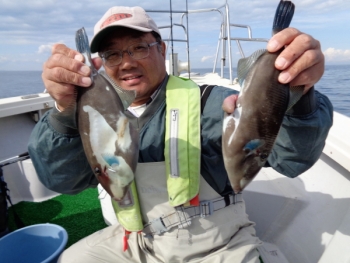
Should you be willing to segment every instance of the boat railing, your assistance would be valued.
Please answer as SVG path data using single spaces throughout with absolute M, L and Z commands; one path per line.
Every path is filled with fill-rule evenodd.
M 183 42 L 187 45 L 186 46 L 187 66 L 186 67 L 188 72 L 190 72 L 190 68 L 189 47 L 189 37 L 187 27 L 188 29 L 188 22 L 186 27 L 183 22 L 183 17 L 188 15 L 187 0 L 186 3 L 186 10 L 172 10 L 171 1 L 170 2 L 170 9 L 168 10 L 162 10 L 146 9 L 145 11 L 149 13 L 169 13 L 170 15 L 170 24 L 168 25 L 158 26 L 159 29 L 165 29 L 169 28 L 170 30 L 168 37 L 169 38 L 163 38 L 162 40 L 167 43 L 166 45 L 166 49 L 165 53 L 167 57 L 167 55 L 169 51 L 169 46 L 171 50 L 170 65 L 170 72 L 174 75 L 179 75 L 179 67 L 176 65 L 177 61 L 177 54 L 174 53 L 173 48 L 173 42 Z M 182 28 L 183 31 L 185 36 L 184 39 L 174 38 L 173 35 L 173 29 L 174 27 L 178 27 Z M 173 23 L 172 18 L 173 13 L 177 13 L 182 14 L 181 19 L 181 23 Z M 188 19 L 185 20 L 188 21 Z
M 241 46 L 240 41 L 244 41 L 259 42 L 267 42 L 270 40 L 266 38 L 254 38 L 252 37 L 252 33 L 251 29 L 249 25 L 234 24 L 230 24 L 231 27 L 246 28 L 248 33 L 248 37 L 247 38 L 237 37 L 233 37 L 229 39 L 234 40 L 235 40 L 241 56 L 243 59 L 245 56 L 245 55 Z
M 172 64 L 174 64 L 173 42 L 182 42 L 186 43 L 187 66 L 187 70 L 190 78 L 190 73 L 191 65 L 190 67 L 189 45 L 188 22 L 188 15 L 193 14 L 213 12 L 218 12 L 221 17 L 221 23 L 213 68 L 213 72 L 215 74 L 220 52 L 221 52 L 220 65 L 220 76 L 224 79 L 224 69 L 226 65 L 227 56 L 228 58 L 229 76 L 230 84 L 233 84 L 233 78 L 232 74 L 233 70 L 231 41 L 235 41 L 242 59 L 245 55 L 241 43 L 242 41 L 257 42 L 268 42 L 269 39 L 265 38 L 253 38 L 252 33 L 252 28 L 248 25 L 236 24 L 230 23 L 230 17 L 229 6 L 226 0 L 224 5 L 216 8 L 211 8 L 192 10 L 188 10 L 187 0 L 186 3 L 186 10 L 172 10 L 170 3 L 170 10 L 146 10 L 147 12 L 166 13 L 170 14 L 171 25 L 159 26 L 159 29 L 169 28 L 170 32 L 168 38 L 162 40 L 167 42 L 167 46 L 166 55 L 169 51 L 169 45 L 171 49 L 171 58 Z M 231 37 L 231 27 L 242 28 L 246 28 L 248 36 L 246 37 Z M 175 38 L 173 36 L 173 27 L 182 27 L 185 36 L 183 39 Z M 175 13 L 181 14 L 180 23 L 173 23 L 171 15 Z M 171 70 L 172 75 L 179 75 L 180 72 L 176 71 L 180 68 L 184 70 L 184 67 L 179 67 L 172 65 Z M 187 23 L 185 26 L 184 17 Z
M 174 75 L 179 75 L 180 70 L 186 70 L 190 73 L 189 44 L 188 37 L 188 33 L 185 26 L 183 24 L 173 23 L 172 25 L 160 26 L 157 28 L 162 29 L 168 28 L 170 29 L 174 26 L 181 27 L 183 30 L 185 35 L 185 39 L 181 39 L 175 38 L 172 37 L 172 30 L 170 30 L 168 38 L 164 38 L 163 41 L 167 43 L 166 46 L 166 53 L 165 51 L 166 56 L 167 56 L 169 49 L 170 46 L 171 48 L 171 53 L 169 65 L 170 66 L 169 71 L 170 72 Z M 173 44 L 169 45 L 169 43 L 173 43 L 174 42 L 184 42 L 186 45 L 186 50 L 187 62 L 180 66 L 179 63 L 177 55 L 173 50 Z

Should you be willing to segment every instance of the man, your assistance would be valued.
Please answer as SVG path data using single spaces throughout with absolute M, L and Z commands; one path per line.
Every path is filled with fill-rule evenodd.
M 165 171 L 165 113 L 168 100 L 165 95 L 172 77 L 167 75 L 165 68 L 165 44 L 161 40 L 159 31 L 153 20 L 140 8 L 112 7 L 96 25 L 91 45 L 92 52 L 98 52 L 103 59 L 98 58 L 93 61 L 98 69 L 103 63 L 106 73 L 119 85 L 124 89 L 137 91 L 137 97 L 129 109 L 125 114 L 140 133 L 140 146 L 138 163 L 135 179 L 138 191 L 143 223 L 146 227 L 141 233 L 135 232 L 129 233 L 120 225 L 108 227 L 80 241 L 72 246 L 61 255 L 60 262 L 245 262 L 259 262 L 257 248 L 261 243 L 255 235 L 254 224 L 248 220 L 243 201 L 239 195 L 234 196 L 228 181 L 221 152 L 221 137 L 223 110 L 231 114 L 235 107 L 235 91 L 222 87 L 215 87 L 208 98 L 201 117 L 202 137 L 199 200 L 220 200 L 224 207 L 205 217 L 196 217 L 176 223 L 176 227 L 163 228 L 171 214 L 183 215 L 184 207 L 176 208 L 169 205 Z M 305 85 L 304 95 L 284 118 L 283 124 L 273 150 L 268 159 L 268 165 L 287 176 L 294 177 L 311 167 L 321 154 L 328 131 L 332 123 L 332 105 L 326 97 L 314 90 L 313 86 L 322 76 L 324 69 L 324 61 L 319 42 L 310 36 L 291 27 L 277 34 L 270 40 L 267 47 L 270 53 L 288 45 L 276 60 L 276 67 L 282 71 L 279 77 L 280 82 L 295 85 Z M 43 116 L 35 128 L 30 139 L 29 151 L 40 180 L 50 189 L 63 193 L 75 194 L 89 187 L 95 187 L 98 183 L 86 159 L 78 131 L 64 125 L 51 117 L 52 111 Z M 45 64 L 42 75 L 45 86 L 56 102 L 56 107 L 53 111 L 64 111 L 74 100 L 74 86 L 87 87 L 92 83 L 89 77 L 90 70 L 83 62 L 83 55 L 59 43 L 53 47 L 52 55 Z M 141 59 L 129 51 L 136 45 L 141 45 L 149 51 Z M 119 55 L 115 55 L 117 49 L 122 51 Z M 149 231 L 160 228 L 160 232 Z

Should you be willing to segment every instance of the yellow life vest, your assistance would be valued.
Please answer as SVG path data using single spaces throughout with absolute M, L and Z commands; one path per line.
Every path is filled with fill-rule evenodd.
M 200 89 L 193 81 L 173 76 L 169 76 L 168 82 L 166 88 L 166 116 L 165 139 L 165 159 L 167 182 L 167 187 L 170 205 L 174 207 L 185 204 L 198 195 L 199 191 L 200 169 L 200 154 L 201 150 L 200 137 Z M 128 231 L 142 231 L 143 225 L 135 181 L 133 181 L 126 197 L 120 202 L 112 201 L 115 212 L 119 223 Z

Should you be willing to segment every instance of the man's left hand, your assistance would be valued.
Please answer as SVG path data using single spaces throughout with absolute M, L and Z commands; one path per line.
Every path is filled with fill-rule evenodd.
M 268 52 L 276 52 L 284 46 L 285 48 L 278 57 L 275 62 L 275 67 L 282 71 L 279 76 L 279 81 L 282 83 L 290 83 L 291 86 L 305 85 L 304 94 L 317 82 L 320 80 L 324 72 L 324 66 L 325 60 L 321 48 L 320 42 L 311 36 L 301 32 L 294 28 L 287 28 L 276 34 L 272 37 L 268 43 L 267 48 Z
M 320 80 L 324 72 L 324 65 L 325 61 L 324 56 L 321 50 L 320 42 L 309 35 L 305 34 L 294 28 L 287 28 L 273 36 L 268 43 L 267 48 L 268 52 L 275 52 L 284 47 L 285 48 L 278 57 L 275 62 L 275 67 L 280 70 L 279 81 L 282 83 L 290 83 L 290 86 L 299 86 L 304 85 L 304 94 L 317 82 Z M 236 106 L 237 95 L 233 95 L 226 98 L 223 103 L 223 110 L 228 113 L 233 113 Z

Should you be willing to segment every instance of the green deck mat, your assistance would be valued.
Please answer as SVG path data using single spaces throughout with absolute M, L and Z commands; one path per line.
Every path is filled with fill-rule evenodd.
M 68 240 L 66 248 L 84 237 L 89 235 L 107 226 L 104 221 L 98 195 L 97 189 L 88 189 L 76 195 L 61 195 L 43 202 L 21 202 L 15 205 L 14 206 L 16 212 L 25 225 L 26 226 L 44 223 L 50 223 L 59 225 L 66 229 L 68 236 Z M 13 208 L 9 208 L 9 225 L 10 231 L 16 230 L 16 226 L 14 222 L 13 212 Z

